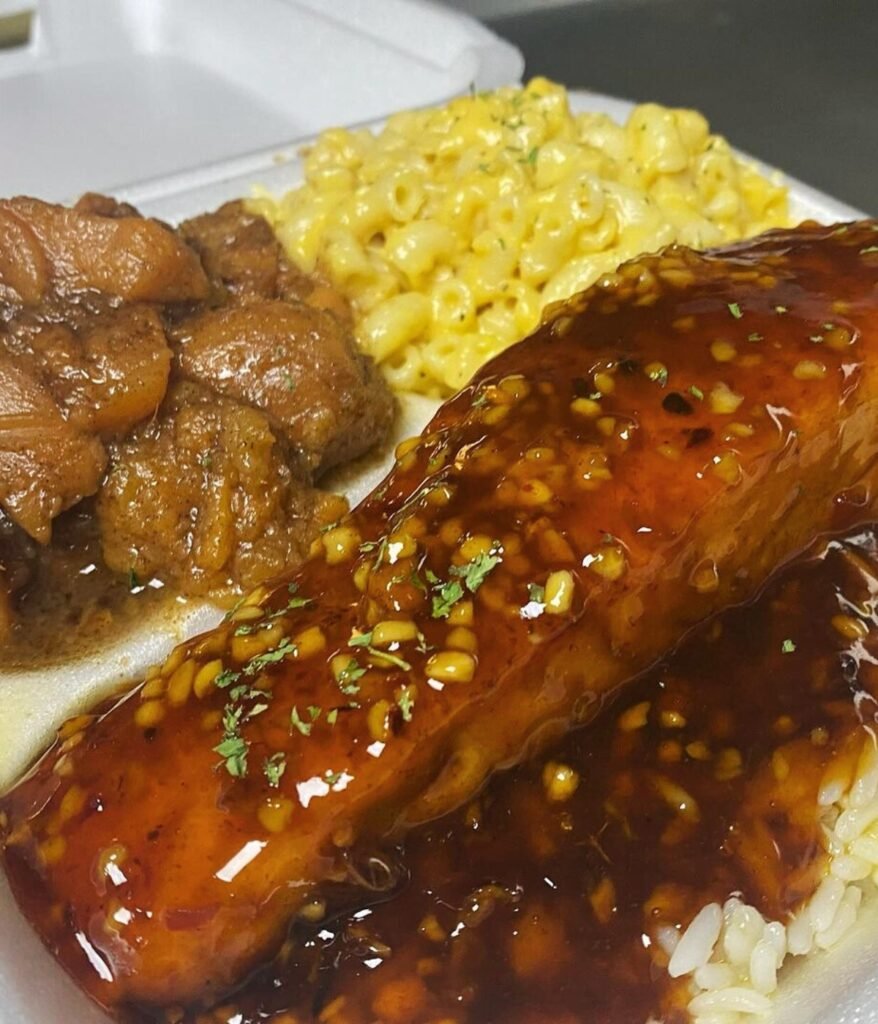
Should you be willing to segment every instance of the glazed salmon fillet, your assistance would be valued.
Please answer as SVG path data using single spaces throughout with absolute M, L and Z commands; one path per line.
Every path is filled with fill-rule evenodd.
M 551 313 L 535 335 L 503 353 L 442 408 L 420 437 L 400 446 L 395 467 L 383 484 L 343 522 L 325 531 L 300 571 L 252 594 L 215 630 L 185 645 L 113 708 L 67 723 L 51 751 L 1 803 L 6 868 L 22 908 L 53 952 L 99 1002 L 117 1012 L 130 1003 L 164 1007 L 215 1002 L 276 950 L 296 917 L 317 921 L 333 900 L 334 885 L 354 879 L 357 851 L 414 823 L 436 817 L 472 797 L 490 772 L 519 761 L 547 739 L 595 715 L 603 702 L 719 609 L 751 599 L 773 571 L 821 535 L 874 517 L 872 482 L 878 441 L 878 223 L 805 227 L 703 255 L 679 247 L 633 261 Z

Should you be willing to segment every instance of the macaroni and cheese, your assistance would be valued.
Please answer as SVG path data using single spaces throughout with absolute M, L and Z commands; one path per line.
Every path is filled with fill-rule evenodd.
M 534 329 L 545 306 L 585 288 L 629 258 L 676 241 L 701 249 L 787 223 L 786 190 L 735 156 L 725 139 L 711 133 L 703 115 L 646 103 L 635 108 L 624 126 L 601 113 L 572 114 L 565 88 L 539 77 L 526 85 L 458 98 L 443 107 L 395 114 L 380 132 L 337 129 L 324 132 L 304 156 L 305 184 L 276 199 L 262 189 L 251 203 L 274 227 L 289 256 L 305 271 L 320 271 L 353 303 L 359 344 L 380 363 L 394 389 L 441 396 L 460 387 L 485 360 Z

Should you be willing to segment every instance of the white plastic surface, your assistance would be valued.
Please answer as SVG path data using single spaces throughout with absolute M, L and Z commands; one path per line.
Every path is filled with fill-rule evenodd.
M 310 134 L 330 125 L 378 118 L 399 107 L 432 104 L 470 87 L 487 88 L 518 80 L 523 67 L 520 53 L 472 19 L 420 0 L 37 0 L 37 16 L 30 46 L 0 52 L 0 196 L 24 192 L 55 200 L 88 189 L 111 191 L 123 184 L 202 165 Z
M 878 965 L 878 908 L 856 929 L 856 935 L 831 954 L 817 954 L 810 963 L 797 971 L 779 1001 L 775 1024 L 878 1024 Z M 4 878 L 0 874 L 0 1024 L 106 1024 L 107 1018 L 90 1003 L 52 960 L 16 910 Z M 119 195 L 138 205 L 143 212 L 172 221 L 207 210 L 228 199 L 246 195 L 255 182 L 277 191 L 294 186 L 301 178 L 301 169 L 295 153 L 304 142 L 285 146 L 281 154 L 274 148 L 240 159 L 206 166 L 193 172 L 125 188 Z M 109 685 L 123 672 L 137 671 L 156 659 L 162 646 L 169 648 L 174 629 L 166 636 L 147 631 L 134 649 L 126 648 L 124 667 L 112 652 L 92 666 L 93 673 L 88 682 L 90 696 Z M 863 214 L 789 178 L 793 216 L 828 222 L 853 219 Z M 72 708 L 80 698 L 68 689 L 52 686 L 53 702 L 41 701 L 33 710 L 38 730 L 49 731 L 64 717 L 61 696 Z M 572 93 L 574 109 L 604 111 L 621 120 L 631 108 L 626 102 L 593 93 Z M 0 677 L 0 711 L 19 700 L 33 681 Z M 417 432 L 429 416 L 433 405 L 427 402 L 409 410 L 409 419 L 401 429 L 402 435 Z M 375 466 L 356 483 L 365 489 L 383 473 L 383 466 Z

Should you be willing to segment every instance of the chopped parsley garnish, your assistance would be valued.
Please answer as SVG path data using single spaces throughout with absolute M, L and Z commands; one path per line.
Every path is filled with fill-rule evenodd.
M 408 671 L 412 668 L 410 664 L 400 657 L 392 653 L 369 646 L 366 650 L 371 654 L 382 659 L 404 671 Z
M 487 395 L 483 392 L 475 397 L 471 403 L 471 408 L 481 408 L 487 405 L 488 401 Z
M 743 315 L 739 304 L 735 302 L 727 304 L 730 314 L 736 319 L 741 319 Z
M 544 586 L 532 583 L 527 586 L 529 600 L 541 604 L 545 603 L 545 590 Z
M 453 605 L 463 597 L 464 592 L 462 584 L 457 580 L 451 580 L 441 586 L 440 591 L 432 596 L 432 618 L 445 618 L 449 615 Z
M 359 692 L 360 687 L 356 682 L 365 674 L 367 670 L 358 664 L 357 659 L 351 658 L 347 664 L 338 675 L 337 679 L 337 683 L 342 693 L 346 695 L 351 695 Z
M 285 754 L 281 752 L 277 752 L 264 760 L 263 765 L 263 771 L 269 783 L 272 788 L 278 788 L 281 779 L 286 769 L 286 763 Z
M 648 374 L 649 380 L 659 383 L 663 388 L 667 383 L 669 374 L 667 368 L 663 366 L 651 369 Z
M 338 772 L 327 769 L 323 777 L 327 785 L 332 789 L 340 782 L 345 774 L 344 772 Z
M 463 566 L 452 566 L 449 571 L 450 575 L 457 578 L 443 583 L 431 570 L 426 570 L 425 575 L 436 592 L 432 595 L 432 618 L 447 618 L 452 608 L 465 594 L 464 587 L 472 593 L 477 591 L 487 576 L 503 560 L 497 552 L 497 546 L 490 551 L 478 555 Z
M 689 393 L 693 395 L 697 400 L 703 400 L 704 396 L 703 391 L 698 387 L 693 385 L 688 389 Z
M 226 771 L 234 778 L 240 778 L 247 775 L 247 757 L 249 749 L 249 743 L 239 735 L 226 735 L 220 743 L 212 749 L 225 760 Z
M 762 335 L 757 332 L 753 332 L 748 335 L 747 340 L 751 342 L 758 342 L 764 340 Z
M 268 665 L 282 661 L 290 654 L 295 654 L 297 650 L 296 645 L 288 638 L 283 638 L 277 648 L 255 656 L 248 661 L 242 670 L 246 676 L 254 675 Z
M 413 687 L 407 686 L 398 691 L 397 698 L 397 703 L 404 722 L 410 722 L 412 718 L 415 701 L 415 692 Z
M 139 578 L 136 572 L 133 568 L 130 568 L 128 572 L 128 589 L 131 591 L 141 586 Z
M 333 726 L 336 724 L 338 716 L 338 708 L 333 708 L 327 713 L 326 720 L 329 725 Z
M 290 727 L 296 729 L 304 736 L 310 736 L 314 722 L 319 716 L 320 712 L 320 708 L 309 708 L 307 713 L 310 720 L 306 721 L 300 715 L 296 706 L 292 707 L 290 715 Z M 316 714 L 311 713 L 316 710 Z
M 295 382 L 289 372 L 285 372 L 284 375 L 284 385 L 287 391 L 291 393 L 295 391 L 297 386 Z
M 540 146 L 534 146 L 529 152 L 526 159 L 528 164 L 535 167 L 539 151 Z
M 240 678 L 240 673 L 234 671 L 229 669 L 224 669 L 215 677 L 214 684 L 221 689 L 225 689 Z
M 793 640 L 788 638 L 783 641 L 781 647 L 782 653 L 787 654 L 792 653 L 796 651 L 796 645 Z
M 372 643 L 373 631 L 369 631 L 352 635 L 348 642 L 350 647 L 367 647 Z
M 472 561 L 461 567 L 452 567 L 450 573 L 463 579 L 469 592 L 475 593 L 482 584 L 489 573 L 503 561 L 493 548 L 490 552 L 477 555 Z
M 255 625 L 246 623 L 238 626 L 234 631 L 233 636 L 242 636 L 252 634 L 257 627 Z
M 247 774 L 247 756 L 250 744 L 240 735 L 240 726 L 244 711 L 243 707 L 227 704 L 223 712 L 223 740 L 212 749 L 224 759 L 226 769 L 233 778 L 241 778 Z
M 305 607 L 313 603 L 313 599 L 304 597 L 298 594 L 298 584 L 294 582 L 288 585 L 288 591 L 291 596 L 286 605 L 282 608 L 272 613 L 271 618 L 276 618 L 288 611 L 295 610 L 299 608 Z

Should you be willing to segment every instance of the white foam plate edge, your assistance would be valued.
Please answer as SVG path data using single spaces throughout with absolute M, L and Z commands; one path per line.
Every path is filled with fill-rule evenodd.
M 105 650 L 100 656 L 60 670 L 0 673 L 0 737 L 5 747 L 0 763 L 0 785 L 8 781 L 32 754 L 34 736 L 45 742 L 64 719 L 112 692 L 127 679 L 137 678 L 151 665 L 162 659 L 176 643 L 213 625 L 221 614 L 210 604 L 192 602 L 171 621 L 147 624 L 142 630 Z M 865 915 L 853 933 L 832 954 L 820 954 L 794 972 L 777 1003 L 776 1024 L 878 1024 L 878 974 L 868 966 L 878 951 L 878 909 Z M 37 1024 L 65 1020 L 72 1024 L 106 1024 L 107 1017 L 89 1001 L 56 964 L 17 911 L 3 875 L 0 886 L 0 1024 Z M 174 222 L 250 193 L 255 183 L 280 192 L 301 182 L 300 150 L 314 140 L 307 138 L 191 171 L 119 188 L 115 194 L 138 206 L 143 213 Z M 861 218 L 865 214 L 758 161 L 753 161 L 767 174 L 779 174 L 789 189 L 792 217 L 830 222 Z M 623 120 L 634 106 L 630 102 L 594 92 L 570 91 L 571 107 L 577 112 L 595 110 Z M 375 458 L 366 473 L 348 472 L 337 483 L 340 489 L 356 488 L 349 493 L 354 504 L 388 471 L 390 458 Z M 396 428 L 400 438 L 419 432 L 436 407 L 434 401 L 414 399 Z M 35 688 L 42 694 L 38 703 L 32 699 Z M 356 127 L 379 128 L 381 121 Z

